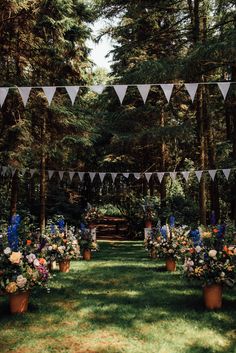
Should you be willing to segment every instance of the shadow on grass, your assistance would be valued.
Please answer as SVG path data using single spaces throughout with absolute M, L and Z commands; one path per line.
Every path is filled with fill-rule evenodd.
M 100 244 L 100 253 L 94 253 L 94 259 L 90 262 L 74 262 L 70 273 L 64 274 L 58 272 L 53 281 L 51 293 L 47 294 L 42 289 L 32 293 L 31 303 L 27 314 L 15 317 L 9 315 L 7 304 L 2 305 L 3 311 L 0 323 L 5 324 L 12 322 L 17 326 L 31 326 L 40 322 L 50 322 L 52 329 L 56 325 L 72 318 L 74 322 L 81 322 L 81 315 L 86 316 L 86 322 L 95 328 L 104 329 L 111 327 L 116 327 L 126 330 L 133 330 L 135 335 L 137 322 L 154 325 L 161 324 L 166 325 L 170 322 L 175 323 L 181 321 L 186 322 L 196 330 L 203 328 L 213 329 L 225 335 L 233 329 L 236 312 L 236 303 L 233 298 L 235 292 L 227 290 L 224 292 L 223 309 L 219 311 L 206 311 L 203 306 L 201 289 L 196 285 L 188 286 L 183 280 L 179 272 L 171 273 L 164 271 L 163 261 L 151 262 L 146 256 L 141 243 L 124 243 L 113 244 Z M 184 353 L 220 353 L 224 351 L 208 348 L 197 344 L 188 349 Z M 233 339 L 229 338 L 229 343 L 233 345 Z M 229 353 L 234 351 L 230 348 Z

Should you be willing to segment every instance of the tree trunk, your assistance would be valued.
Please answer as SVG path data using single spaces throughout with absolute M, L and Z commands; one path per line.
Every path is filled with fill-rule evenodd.
M 200 160 L 199 158 L 200 166 L 201 170 L 205 170 L 206 166 L 206 142 L 204 125 L 203 106 L 203 94 L 204 86 L 200 86 L 198 91 L 197 94 L 197 106 L 196 115 L 198 127 L 199 146 L 200 154 Z M 205 173 L 203 173 L 199 186 L 199 209 L 200 223 L 204 225 L 206 225 L 207 221 L 206 216 L 207 211 L 206 206 L 207 195 L 206 190 L 206 178 L 204 174 Z
M 47 117 L 43 116 L 42 121 L 41 133 L 42 149 L 41 153 L 40 174 L 40 233 L 44 232 L 45 227 L 46 213 L 46 156 L 44 143 L 45 139 L 46 127 L 46 118 Z
M 17 209 L 18 191 L 18 182 L 19 184 L 18 170 L 16 170 L 12 178 L 11 194 L 10 211 L 10 218 L 17 213 Z
M 166 144 L 164 140 L 162 140 L 161 145 L 161 171 L 164 172 L 166 171 L 167 163 L 167 148 Z M 164 175 L 160 187 L 160 194 L 161 208 L 166 207 L 166 199 L 167 195 L 166 190 L 166 175 Z M 165 119 L 164 112 L 163 109 L 160 116 L 160 126 L 164 127 L 165 123 Z
M 232 143 L 233 147 L 232 152 L 232 157 L 235 162 L 236 160 L 236 112 L 235 93 L 231 102 L 232 106 L 231 114 L 232 122 Z M 236 224 L 236 173 L 235 170 L 232 178 L 231 195 L 232 195 L 231 204 L 232 218 L 234 222 L 235 226 Z M 236 65 L 232 66 L 232 81 L 234 82 L 236 79 Z

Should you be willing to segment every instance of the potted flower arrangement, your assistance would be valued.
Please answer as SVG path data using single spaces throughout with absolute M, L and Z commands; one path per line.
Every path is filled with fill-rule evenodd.
M 173 272 L 176 271 L 176 260 L 183 258 L 185 253 L 189 246 L 189 239 L 188 237 L 189 229 L 186 229 L 186 227 L 181 227 L 170 229 L 167 225 L 166 228 L 161 232 L 162 236 L 158 237 L 155 245 L 158 259 L 159 258 L 165 259 L 167 271 Z
M 39 258 L 33 253 L 27 252 L 27 248 L 18 247 L 17 249 L 13 249 L 9 246 L 2 246 L 2 250 L 0 254 L 0 285 L 1 291 L 9 296 L 10 309 L 11 313 L 22 313 L 27 311 L 30 291 L 34 286 L 41 286 L 47 288 L 48 280 L 50 276 L 47 267 L 45 258 Z
M 193 279 L 199 281 L 203 288 L 203 295 L 205 307 L 209 309 L 217 309 L 222 307 L 222 289 L 224 285 L 231 287 L 234 285 L 235 277 L 236 246 L 228 244 L 227 239 L 220 231 L 220 227 L 212 227 L 201 232 L 201 240 L 194 247 L 190 248 L 184 264 L 184 272 L 188 279 Z
M 145 248 L 148 252 L 150 257 L 155 259 L 157 256 L 157 251 L 156 251 L 158 239 L 160 239 L 160 234 L 158 233 L 157 232 L 155 228 L 146 229 L 145 234 L 144 244 Z
M 70 261 L 73 259 L 78 259 L 80 254 L 80 249 L 78 243 L 76 239 L 73 235 L 73 231 L 74 230 L 70 229 L 65 232 L 60 231 L 59 227 L 53 224 L 53 227 L 47 228 L 47 232 L 44 236 L 44 240 L 45 244 L 41 250 L 43 255 L 46 259 L 49 265 L 54 261 L 59 262 L 59 268 L 61 272 L 69 272 L 70 268 Z
M 92 255 L 91 251 L 95 251 L 98 250 L 98 246 L 97 242 L 93 240 L 92 234 L 90 229 L 84 228 L 81 232 L 79 243 L 82 254 L 84 260 L 89 261 L 91 260 L 92 256 Z

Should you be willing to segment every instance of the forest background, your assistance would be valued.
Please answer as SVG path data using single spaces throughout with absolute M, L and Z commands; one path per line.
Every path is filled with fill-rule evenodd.
M 192 225 L 209 223 L 211 212 L 215 212 L 217 223 L 228 218 L 236 222 L 236 91 L 233 82 L 225 101 L 216 85 L 199 85 L 194 102 L 190 98 L 188 93 L 182 86 L 175 86 L 171 99 L 168 105 L 160 87 L 152 86 L 145 105 L 136 87 L 129 87 L 122 106 L 112 88 L 107 88 L 102 95 L 97 95 L 86 88 L 81 89 L 73 106 L 64 88 L 58 88 L 50 106 L 41 90 L 32 90 L 28 104 L 24 106 L 17 90 L 10 90 L 0 112 L 0 165 L 12 167 L 0 176 L 0 218 L 3 223 L 16 213 L 30 216 L 43 229 L 48 218 L 61 213 L 69 223 L 78 224 L 88 202 L 108 213 L 118 213 L 124 215 L 135 224 L 144 218 L 145 205 L 151 207 L 157 217 L 163 222 L 173 213 L 178 223 L 187 223 Z M 69 0 L 2 0 L 0 4 L 0 83 L 1 87 L 26 86 L 51 86 L 108 84 L 140 84 L 227 81 L 236 82 L 236 6 L 234 0 L 177 0 L 149 1 L 97 0 L 91 1 Z M 228 181 L 218 172 L 214 180 L 204 175 L 200 182 L 192 175 L 187 182 L 179 177 L 175 180 L 165 175 L 161 183 L 154 174 L 149 182 L 143 177 L 138 180 L 131 176 L 127 179 L 119 174 L 114 182 L 107 174 L 102 183 L 97 175 L 92 183 L 87 173 L 82 181 L 76 174 L 72 180 L 65 174 L 62 180 L 56 172 L 50 179 L 47 170 L 114 172 L 146 172 L 221 169 L 233 168 Z M 92 37 L 91 25 L 100 18 L 104 20 L 104 27 L 96 40 L 108 34 L 115 44 L 112 51 L 113 62 L 110 73 L 94 68 L 89 56 L 88 40 Z M 30 175 L 30 168 L 37 171 L 34 175 Z

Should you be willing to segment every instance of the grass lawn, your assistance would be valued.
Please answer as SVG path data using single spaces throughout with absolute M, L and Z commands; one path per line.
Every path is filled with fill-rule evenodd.
M 186 284 L 179 271 L 172 273 L 165 272 L 161 262 L 147 258 L 147 254 L 143 249 L 142 242 L 100 242 L 100 252 L 95 254 L 91 262 L 78 261 L 72 263 L 71 273 L 65 274 L 55 271 L 55 276 L 51 286 L 51 293 L 47 294 L 41 290 L 32 293 L 29 310 L 25 315 L 11 316 L 8 311 L 7 298 L 0 298 L 0 353 L 122 353 L 236 353 L 236 290 L 224 290 L 223 301 L 223 309 L 218 311 L 207 311 L 203 308 L 201 290 L 193 284 Z

